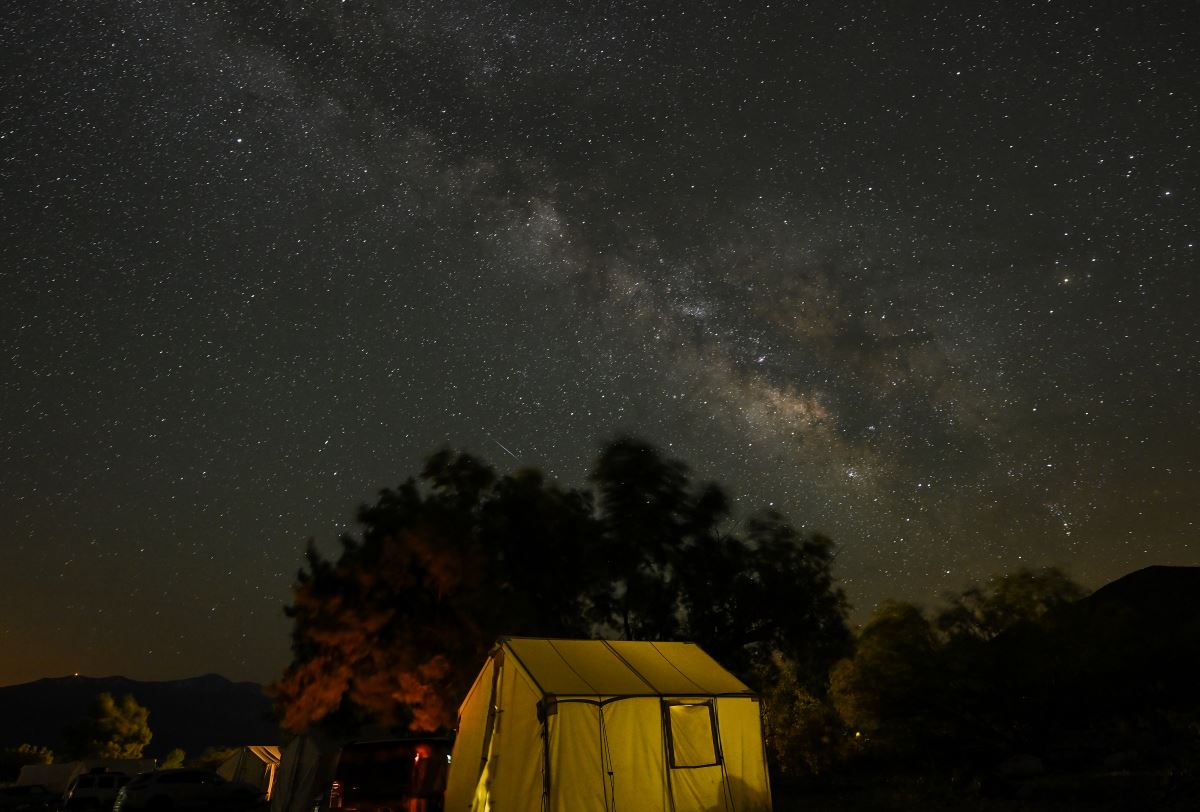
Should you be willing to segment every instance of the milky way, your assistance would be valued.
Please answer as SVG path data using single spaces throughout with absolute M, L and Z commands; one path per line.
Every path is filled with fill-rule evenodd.
M 7 4 L 4 9 L 0 302 L 0 647 L 0 683 L 77 671 L 160 678 L 207 671 L 270 680 L 286 660 L 287 626 L 280 610 L 309 536 L 330 550 L 360 501 L 414 473 L 426 453 L 446 444 L 478 452 L 500 467 L 539 466 L 566 484 L 582 484 L 599 443 L 623 431 L 642 435 L 731 489 L 743 515 L 769 504 L 839 542 L 837 572 L 860 616 L 886 596 L 931 602 L 943 591 L 1023 565 L 1059 564 L 1091 586 L 1148 563 L 1200 564 L 1197 271 L 1197 54 L 1194 7 L 1170 2 L 1100 10 L 1064 3 L 561 4 L 507 2 L 81 2 Z

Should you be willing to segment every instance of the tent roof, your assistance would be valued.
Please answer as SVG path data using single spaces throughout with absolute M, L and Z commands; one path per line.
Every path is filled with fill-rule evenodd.
M 269 764 L 278 764 L 281 759 L 281 752 L 279 747 L 275 745 L 245 745 L 235 749 L 225 761 L 231 761 L 247 753 L 252 755 L 262 762 Z
M 704 696 L 737 694 L 751 696 L 753 692 L 695 644 L 680 642 L 611 641 L 599 640 L 566 640 L 510 637 L 501 639 L 500 644 L 511 652 L 544 694 L 563 696 Z

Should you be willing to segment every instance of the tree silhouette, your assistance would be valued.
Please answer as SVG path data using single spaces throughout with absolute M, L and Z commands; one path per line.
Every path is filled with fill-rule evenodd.
M 503 476 L 471 455 L 442 450 L 430 457 L 420 475 L 381 493 L 374 504 L 359 509 L 360 536 L 343 536 L 337 560 L 326 560 L 311 543 L 287 613 L 293 620 L 293 662 L 272 689 L 285 728 L 298 731 L 315 724 L 337 729 L 371 724 L 396 729 L 431 730 L 447 727 L 492 643 L 501 635 L 584 636 L 693 640 L 747 679 L 776 652 L 801 663 L 804 674 L 821 674 L 846 644 L 845 601 L 831 577 L 832 545 L 826 538 L 803 536 L 776 513 L 749 521 L 744 536 L 732 531 L 728 499 L 718 485 L 694 485 L 684 464 L 633 438 L 619 438 L 602 449 L 587 490 L 563 489 L 528 468 Z
M 682 462 L 662 458 L 650 444 L 623 436 L 603 449 L 590 480 L 597 492 L 598 519 L 605 553 L 590 595 L 591 619 L 602 628 L 611 628 L 626 639 L 670 639 L 680 635 L 684 607 L 679 605 L 681 559 L 685 553 L 712 554 L 718 549 L 717 526 L 728 514 L 728 499 L 716 485 L 693 489 Z
M 941 631 L 952 638 L 969 638 L 988 640 L 1020 623 L 1036 622 L 1048 614 L 1085 596 L 1087 592 L 1061 569 L 1047 566 L 1039 570 L 1024 568 L 989 579 L 984 586 L 973 585 L 961 593 L 947 596 L 946 605 L 937 615 L 936 624 Z
M 693 484 L 687 466 L 678 460 L 663 459 L 651 445 L 623 436 L 603 449 L 590 482 L 595 486 L 603 554 L 595 558 L 601 565 L 589 596 L 590 617 L 600 630 L 612 629 L 627 639 L 685 639 L 697 642 L 724 665 L 749 680 L 778 653 L 800 667 L 806 683 L 823 683 L 827 666 L 846 653 L 849 639 L 845 623 L 846 599 L 832 577 L 833 543 L 821 535 L 804 536 L 779 513 L 771 511 L 751 517 L 740 534 L 730 524 L 730 501 L 718 484 Z
M 830 698 L 859 751 L 897 762 L 912 761 L 947 764 L 989 757 L 1029 743 L 1044 723 L 1029 700 L 1053 685 L 1045 670 L 1055 659 L 1045 636 L 1054 619 L 1086 592 L 1059 569 L 1048 568 L 1040 570 L 1023 569 L 989 579 L 984 586 L 974 586 L 945 598 L 945 605 L 930 618 L 918 605 L 890 602 L 882 604 L 856 636 L 853 655 L 837 663 L 830 673 Z
M 865 738 L 870 745 L 893 754 L 908 754 L 928 733 L 931 705 L 935 700 L 939 671 L 936 657 L 939 643 L 933 628 L 919 607 L 907 603 L 887 602 L 877 609 L 859 633 L 853 657 L 838 662 L 830 676 L 830 693 L 834 706 L 855 738 Z

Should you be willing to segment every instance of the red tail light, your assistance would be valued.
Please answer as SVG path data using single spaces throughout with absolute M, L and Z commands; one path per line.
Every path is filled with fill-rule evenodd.
M 337 781 L 333 781 L 330 788 L 329 805 L 330 809 L 336 809 L 341 808 L 343 799 L 342 794 L 342 787 L 341 783 Z

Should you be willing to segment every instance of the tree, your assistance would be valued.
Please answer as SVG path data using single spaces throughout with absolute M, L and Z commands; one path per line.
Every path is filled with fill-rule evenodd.
M 216 770 L 222 764 L 238 752 L 238 748 L 229 746 L 209 746 L 197 756 L 187 762 L 187 768 L 194 769 Z
M 625 639 L 669 639 L 678 636 L 680 616 L 676 578 L 678 559 L 685 548 L 712 540 L 716 526 L 728 513 L 727 497 L 714 486 L 693 493 L 683 463 L 662 458 L 651 445 L 632 438 L 621 437 L 603 449 L 590 479 L 597 492 L 598 521 L 606 554 L 600 560 L 602 567 L 589 593 L 592 621 L 602 628 L 610 628 Z
M 186 752 L 182 749 L 178 748 L 174 748 L 166 754 L 158 768 L 164 770 L 183 768 L 186 757 Z
M 344 537 L 337 562 L 326 561 L 310 543 L 307 569 L 301 571 L 288 614 L 294 619 L 293 662 L 273 689 L 285 728 L 297 731 L 313 724 L 350 728 L 367 723 L 393 728 L 434 730 L 452 725 L 454 712 L 494 640 L 502 634 L 578 634 L 583 632 L 581 597 L 591 519 L 587 496 L 547 484 L 539 473 L 526 470 L 498 479 L 492 469 L 470 455 L 441 451 L 430 458 L 419 477 L 381 492 L 376 504 L 360 509 L 361 538 Z
M 751 680 L 779 652 L 802 670 L 806 685 L 822 685 L 829 665 L 847 651 L 846 600 L 832 578 L 833 542 L 820 535 L 804 536 L 779 513 L 771 511 L 750 518 L 741 535 L 730 527 L 730 501 L 716 483 L 693 484 L 686 464 L 663 457 L 651 446 L 635 438 L 621 437 L 603 449 L 590 482 L 595 486 L 603 554 L 595 557 L 603 563 L 589 595 L 590 617 L 599 629 L 613 629 L 627 639 L 685 639 L 694 641 L 742 678 Z
M 152 732 L 148 723 L 149 711 L 128 694 L 117 700 L 109 693 L 101 693 L 96 697 L 88 717 L 64 731 L 70 754 L 77 758 L 93 757 L 123 759 L 140 759 L 144 749 L 152 739 Z
M 395 729 L 430 730 L 447 727 L 493 641 L 507 633 L 540 636 L 620 636 L 630 639 L 693 639 L 746 679 L 777 650 L 801 664 L 805 675 L 821 674 L 846 645 L 845 601 L 831 577 L 832 544 L 821 536 L 804 537 L 776 513 L 754 518 L 741 536 L 731 528 L 728 498 L 716 484 L 694 485 L 684 464 L 633 438 L 620 438 L 603 448 L 587 490 L 563 489 L 528 468 L 503 477 L 472 455 L 442 451 L 430 457 L 421 473 L 359 510 L 360 535 L 343 537 L 337 560 L 326 560 L 311 543 L 287 613 L 293 620 L 293 662 L 272 688 L 284 727 L 295 732 L 313 725 L 352 729 L 367 724 Z
M 886 602 L 877 609 L 858 634 L 853 656 L 839 661 L 830 673 L 830 695 L 834 706 L 855 738 L 865 739 L 865 745 L 876 750 L 905 755 L 915 752 L 929 735 L 934 699 L 938 692 L 939 672 L 936 659 L 939 643 L 932 626 L 919 607 L 906 603 Z
M 1088 592 L 1059 568 L 1047 567 L 1039 570 L 1025 568 L 990 578 L 984 586 L 973 585 L 960 594 L 947 596 L 946 605 L 937 615 L 936 622 L 939 629 L 951 639 L 989 640 L 1020 623 L 1038 622 L 1048 614 L 1085 596 Z
M 735 619 L 725 638 L 736 639 L 738 628 L 747 643 L 747 655 L 754 665 L 766 665 L 777 652 L 790 662 L 802 684 L 811 690 L 824 694 L 829 667 L 851 649 L 851 635 L 846 622 L 849 607 L 843 591 L 836 585 L 832 570 L 836 549 L 831 539 L 820 534 L 803 535 L 778 512 L 768 511 L 754 517 L 747 523 L 746 542 L 751 551 L 746 572 L 747 586 L 744 609 Z
M 775 770 L 784 779 L 817 777 L 829 773 L 842 759 L 846 740 L 845 725 L 830 701 L 815 694 L 804 685 L 805 681 L 791 662 L 779 656 L 763 679 L 764 739 Z
M 1043 630 L 1061 608 L 1081 597 L 1085 591 L 1058 569 L 1022 570 L 990 578 L 983 587 L 974 586 L 946 598 L 946 605 L 930 619 L 917 605 L 887 602 L 874 613 L 856 637 L 854 654 L 836 664 L 830 675 L 830 698 L 842 719 L 865 753 L 900 759 L 916 759 L 946 765 L 985 760 L 1029 740 L 1039 721 L 1027 711 L 1031 698 L 1054 680 L 1047 678 L 1046 664 L 1054 659 L 1045 648 Z

